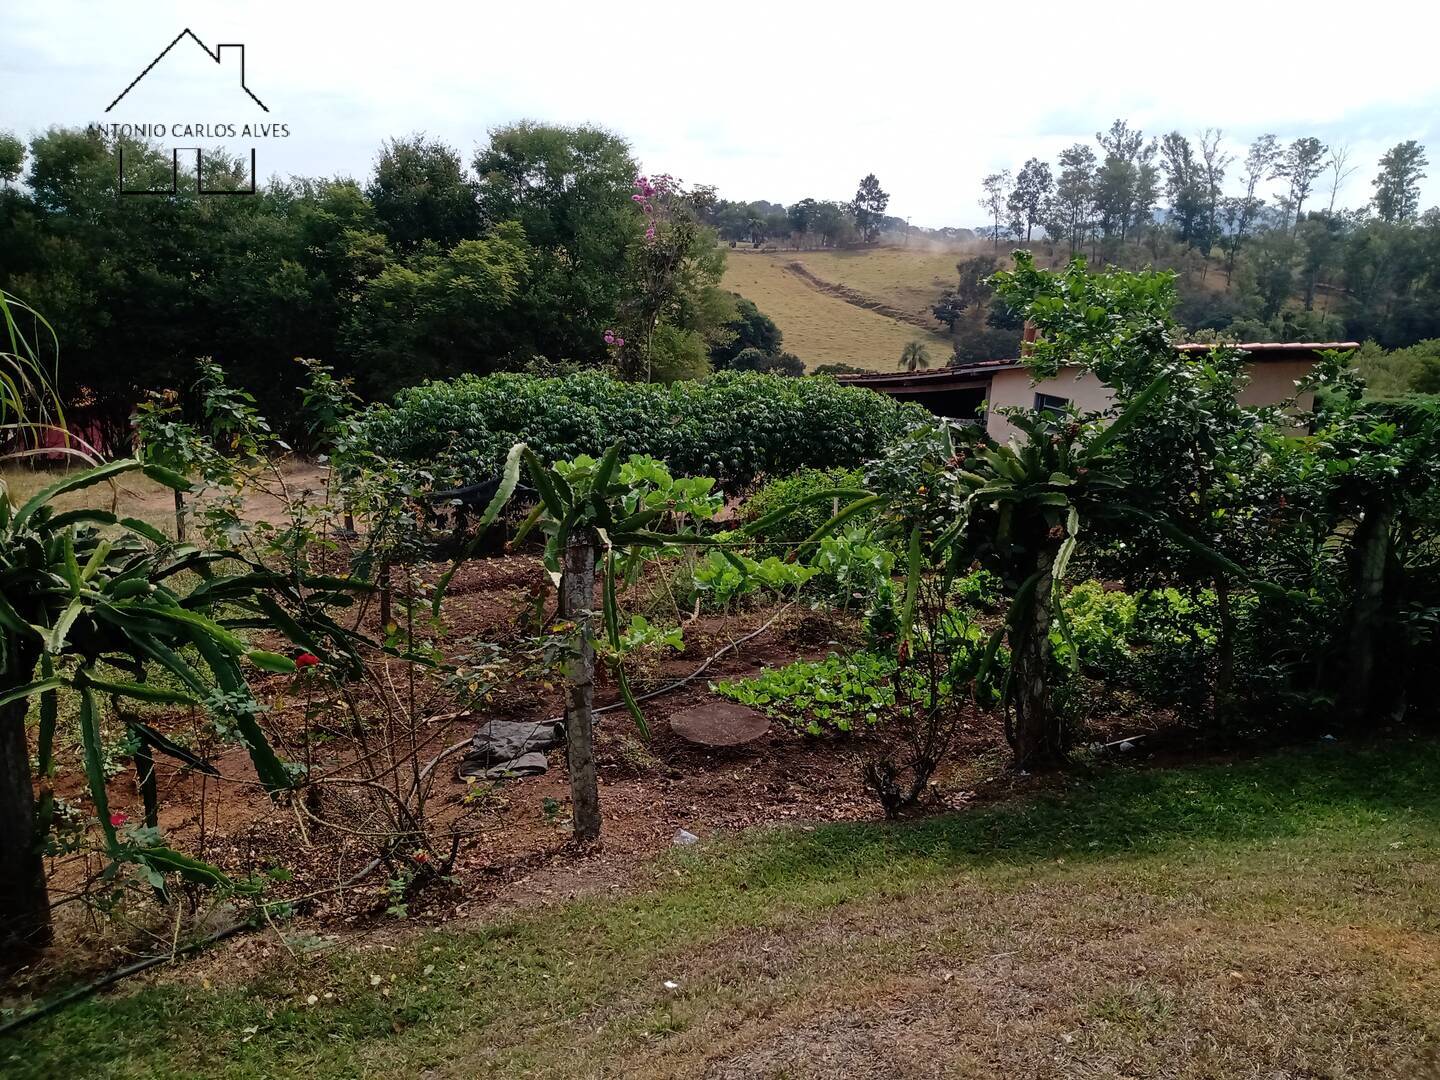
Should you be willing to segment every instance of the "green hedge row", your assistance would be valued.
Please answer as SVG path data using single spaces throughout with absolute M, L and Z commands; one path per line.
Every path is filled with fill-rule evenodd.
M 425 466 L 443 483 L 469 483 L 495 474 L 513 442 L 524 441 L 544 460 L 568 459 L 580 453 L 598 455 L 618 439 L 624 453 L 648 454 L 665 461 L 676 475 L 710 475 L 731 491 L 750 484 L 758 477 L 783 475 L 808 466 L 854 466 L 874 456 L 925 414 L 918 406 L 901 404 L 872 391 L 844 386 L 827 377 L 792 378 L 752 373 L 720 373 L 703 381 L 684 381 L 669 385 L 622 382 L 600 373 L 588 372 L 558 377 L 503 374 L 427 383 L 401 392 L 392 406 L 375 406 L 362 419 L 362 441 L 380 455 Z

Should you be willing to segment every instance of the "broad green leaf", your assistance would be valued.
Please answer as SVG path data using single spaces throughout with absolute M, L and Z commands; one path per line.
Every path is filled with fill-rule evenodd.
M 76 597 L 67 605 L 48 632 L 46 640 L 46 651 L 52 655 L 59 655 L 63 650 L 70 629 L 78 617 L 85 610 L 86 602 L 83 598 Z
M 1085 456 L 1087 462 L 1091 461 L 1104 451 L 1107 447 L 1139 420 L 1157 398 L 1167 390 L 1170 384 L 1170 376 L 1161 374 L 1133 399 L 1127 408 L 1088 445 Z
M 912 636 L 914 610 L 922 568 L 922 556 L 920 527 L 917 523 L 911 530 L 907 548 L 907 572 L 904 596 L 900 620 L 900 643 L 908 642 Z
M 183 493 L 193 490 L 194 484 L 187 478 L 174 470 L 155 463 L 146 463 L 143 467 L 143 473 L 149 478 L 169 488 Z
M 816 543 L 831 533 L 850 518 L 863 511 L 886 501 L 884 495 L 868 494 L 842 508 L 801 542 L 801 546 Z
M 216 776 L 220 775 L 219 770 L 212 764 L 171 740 L 155 729 L 133 716 L 126 716 L 125 720 L 128 726 L 155 749 L 177 759 L 206 774 Z
M 246 745 L 260 781 L 271 794 L 294 787 L 293 777 L 275 753 L 253 713 L 247 710 L 238 710 L 230 716 Z M 205 659 L 222 688 L 230 692 L 241 693 L 247 690 L 240 672 L 231 657 L 225 655 L 214 641 L 197 628 L 192 631 L 192 640 Z
M 173 873 L 191 882 L 212 887 L 227 888 L 233 885 L 232 880 L 219 869 L 208 863 L 196 859 L 164 846 L 142 848 L 134 852 L 134 858 L 163 873 Z
M 791 503 L 776 509 L 738 530 L 741 536 L 752 536 L 762 532 L 771 526 L 788 518 L 804 507 L 818 502 L 845 499 L 857 500 L 873 495 L 867 489 L 848 488 L 831 488 L 813 492 Z

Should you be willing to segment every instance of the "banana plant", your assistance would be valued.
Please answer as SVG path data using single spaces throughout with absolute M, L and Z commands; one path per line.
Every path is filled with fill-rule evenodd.
M 76 698 L 87 785 L 113 873 L 123 864 L 135 865 L 155 885 L 172 873 L 208 885 L 228 884 L 221 872 L 158 841 L 154 769 L 142 767 L 158 752 L 212 773 L 210 766 L 122 707 L 115 709 L 142 749 L 137 757 L 148 828 L 121 832 L 110 812 L 103 766 L 101 711 L 106 699 L 203 707 L 247 748 L 260 782 L 273 794 L 295 786 L 301 776 L 278 757 L 255 718 L 259 709 L 247 685 L 247 667 L 269 672 L 293 672 L 295 664 L 283 655 L 250 648 L 236 631 L 247 626 L 277 627 L 299 645 L 340 661 L 346 657 L 339 626 L 284 610 L 299 601 L 315 602 L 330 585 L 312 580 L 303 598 L 262 568 L 239 562 L 235 554 L 172 541 L 146 522 L 97 509 L 58 510 L 55 499 L 137 470 L 177 491 L 189 486 L 184 478 L 160 466 L 130 459 L 71 474 L 16 507 L 0 492 L 0 827 L 8 838 L 0 848 L 0 940 L 37 943 L 49 936 L 49 915 L 41 855 L 53 814 L 54 741 L 61 694 Z M 39 699 L 37 742 L 38 806 L 33 798 L 25 722 L 32 697 Z

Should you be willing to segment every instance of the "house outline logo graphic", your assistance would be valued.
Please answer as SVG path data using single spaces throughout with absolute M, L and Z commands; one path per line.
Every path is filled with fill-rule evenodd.
M 240 87 L 263 111 L 268 113 L 269 109 L 247 85 L 245 73 L 245 45 L 241 43 L 219 43 L 213 51 L 196 35 L 187 27 L 176 36 L 104 110 L 108 113 L 147 76 L 182 39 L 188 37 L 193 41 L 218 65 L 222 64 L 222 49 L 238 49 L 240 61 Z
M 118 195 L 174 195 L 180 192 L 180 153 L 187 153 L 186 173 L 189 171 L 188 154 L 194 152 L 195 192 L 201 195 L 252 195 L 256 193 L 256 149 L 250 148 L 250 180 L 248 188 L 212 189 L 203 186 L 203 148 L 192 146 L 172 148 L 171 182 L 169 187 L 151 188 L 126 188 L 123 143 L 117 145 Z M 211 48 L 186 26 L 110 103 L 103 112 L 110 114 L 142 80 L 146 78 L 183 39 L 189 38 L 218 66 L 223 66 L 224 50 L 239 50 L 239 86 L 252 102 L 268 115 L 270 109 L 248 85 L 246 75 L 246 49 L 243 43 L 221 43 Z

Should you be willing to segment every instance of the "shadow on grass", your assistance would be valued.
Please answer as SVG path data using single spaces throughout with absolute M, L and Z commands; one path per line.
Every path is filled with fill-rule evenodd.
M 1116 768 L 1054 793 L 900 825 L 876 823 L 765 831 L 740 842 L 713 844 L 666 861 L 652 888 L 612 898 L 592 897 L 478 928 L 453 926 L 422 936 L 384 960 L 347 950 L 214 992 L 173 984 L 85 1002 L 0 1040 L 0 1073 L 9 1076 L 347 1076 L 384 1072 L 398 1050 L 411 1076 L 421 1060 L 442 1060 L 479 1040 L 499 1037 L 520 1018 L 537 1014 L 573 1020 L 625 994 L 665 955 L 691 954 L 741 927 L 764 925 L 784 910 L 806 919 L 845 894 L 863 900 L 953 869 L 1036 865 L 1063 856 L 1071 862 L 1144 856 L 1190 845 L 1244 843 L 1314 835 L 1340 840 L 1398 820 L 1440 834 L 1440 742 L 1399 741 L 1362 748 L 1333 743 L 1236 762 L 1167 769 Z M 341 991 L 324 1009 L 300 1005 L 299 986 Z M 393 970 L 393 997 L 371 990 L 374 972 Z M 265 1033 L 246 1044 L 235 1039 L 238 1031 Z
M 1183 844 L 1251 842 L 1373 825 L 1400 815 L 1440 824 L 1440 742 L 1416 739 L 1359 748 L 1329 741 L 1314 749 L 1283 751 L 1244 761 L 1161 769 L 1117 767 L 1057 792 L 899 825 L 857 824 L 822 826 L 811 831 L 787 830 L 738 846 L 730 863 L 734 874 L 765 880 L 814 879 L 873 870 L 877 866 L 931 865 L 936 869 L 952 866 L 1019 865 L 1058 858 L 1098 858 L 1159 853 Z

